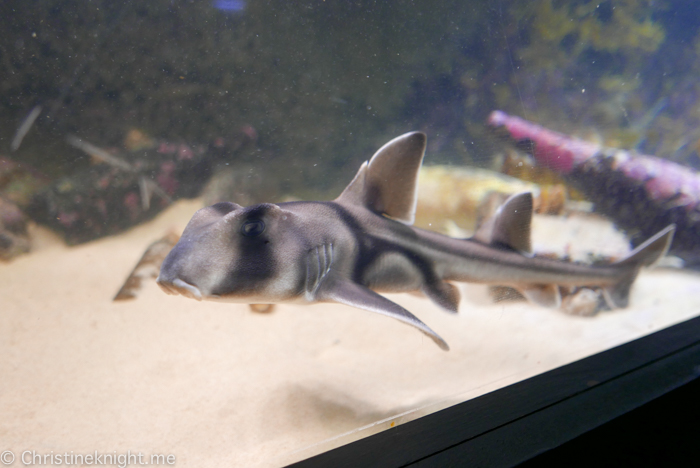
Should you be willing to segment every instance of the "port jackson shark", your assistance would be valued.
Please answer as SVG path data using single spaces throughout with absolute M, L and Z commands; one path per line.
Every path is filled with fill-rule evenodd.
M 414 132 L 398 137 L 383 146 L 365 163 L 339 197 L 329 202 L 304 202 L 266 203 L 245 207 L 224 201 L 197 211 L 186 227 L 181 238 L 163 262 L 157 282 L 166 293 L 178 294 L 199 300 L 220 300 L 250 304 L 335 302 L 392 317 L 419 329 L 445 351 L 450 348 L 440 336 L 410 312 L 380 294 L 384 292 L 421 292 L 444 310 L 456 313 L 461 296 L 453 282 L 471 282 L 514 287 L 533 303 L 554 308 L 561 303 L 560 286 L 587 286 L 601 288 L 609 307 L 627 307 L 630 288 L 641 268 L 652 264 L 665 255 L 673 236 L 674 226 L 670 225 L 653 236 L 620 261 L 604 265 L 585 265 L 531 256 L 530 229 L 533 205 L 531 193 L 514 194 L 499 209 L 492 219 L 483 225 L 471 239 L 458 239 L 413 227 L 417 198 L 417 181 L 426 146 L 426 134 Z

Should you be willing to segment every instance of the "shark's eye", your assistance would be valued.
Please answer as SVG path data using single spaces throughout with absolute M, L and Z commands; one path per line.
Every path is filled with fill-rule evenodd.
M 265 225 L 263 221 L 259 220 L 252 220 L 244 223 L 241 228 L 241 232 L 244 236 L 249 237 L 254 237 L 262 234 L 265 229 Z

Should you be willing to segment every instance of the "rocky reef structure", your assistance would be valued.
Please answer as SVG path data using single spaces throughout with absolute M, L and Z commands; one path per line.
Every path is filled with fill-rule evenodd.
M 241 133 L 238 139 L 227 142 L 221 138 L 209 145 L 194 145 L 144 138 L 126 138 L 131 149 L 114 154 L 75 137 L 70 137 L 69 142 L 95 159 L 95 165 L 59 179 L 43 190 L 35 194 L 25 208 L 26 214 L 37 222 L 46 225 L 61 234 L 69 245 L 77 244 L 122 231 L 139 223 L 152 218 L 171 202 L 179 198 L 197 197 L 214 172 L 216 165 L 226 159 L 234 159 L 237 150 L 251 141 L 251 131 Z
M 595 209 L 609 217 L 628 234 L 635 245 L 662 229 L 670 224 L 675 224 L 677 228 L 670 252 L 684 259 L 688 266 L 700 267 L 700 173 L 691 168 L 662 159 L 625 150 L 606 147 L 562 134 L 517 117 L 495 110 L 490 116 L 488 122 L 490 126 L 502 129 L 522 148 L 530 147 L 529 151 L 538 163 L 561 174 L 595 204 Z
M 19 255 L 30 251 L 31 245 L 28 229 L 28 219 L 20 207 L 28 204 L 35 193 L 43 188 L 49 183 L 49 179 L 38 171 L 15 161 L 5 156 L 0 156 L 0 260 L 7 261 Z
M 29 252 L 30 248 L 30 242 L 27 227 L 27 219 L 18 207 L 14 204 L 0 197 L 0 260 L 8 261 L 18 255 Z

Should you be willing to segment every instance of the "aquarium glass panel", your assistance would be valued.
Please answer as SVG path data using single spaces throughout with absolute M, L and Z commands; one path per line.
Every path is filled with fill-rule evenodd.
M 679 1 L 444 0 L 148 0 L 4 0 L 0 6 L 0 361 L 0 460 L 28 464 L 161 463 L 182 466 L 282 466 L 383 431 L 685 321 L 700 314 L 700 21 L 700 3 Z

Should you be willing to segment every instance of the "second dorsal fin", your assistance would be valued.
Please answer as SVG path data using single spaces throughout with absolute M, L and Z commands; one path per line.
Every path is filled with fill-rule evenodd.
M 384 215 L 406 224 L 414 223 L 417 198 L 417 189 L 418 173 L 421 166 L 426 146 L 427 136 L 422 132 L 411 132 L 398 137 L 385 144 L 375 153 L 369 161 L 363 164 L 355 177 L 336 200 L 337 202 L 362 205 L 376 213 Z
M 476 232 L 474 239 L 487 244 L 503 246 L 520 252 L 527 255 L 531 255 L 531 226 L 533 207 L 533 200 L 531 192 L 523 192 L 511 196 L 499 207 L 494 216 L 485 222 Z

